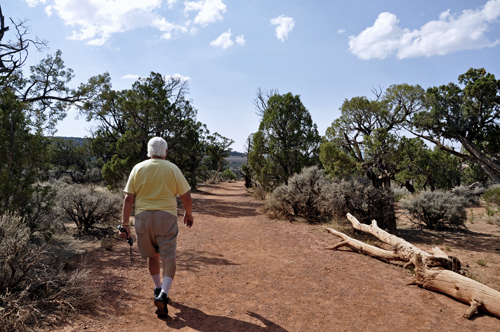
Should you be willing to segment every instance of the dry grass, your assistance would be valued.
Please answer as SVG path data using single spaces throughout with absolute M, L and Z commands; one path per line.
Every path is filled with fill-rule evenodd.
M 66 321 L 73 315 L 85 312 L 94 312 L 99 301 L 99 291 L 91 286 L 89 271 L 85 266 L 85 262 L 77 256 L 64 244 L 54 242 L 38 244 L 32 238 L 37 235 L 30 233 L 27 227 L 18 216 L 2 215 L 0 221 L 0 331 L 31 331 L 49 328 Z

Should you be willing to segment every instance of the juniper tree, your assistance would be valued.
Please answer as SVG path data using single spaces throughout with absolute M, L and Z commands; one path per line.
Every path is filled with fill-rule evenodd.
M 318 133 L 317 126 L 313 122 L 309 112 L 302 103 L 299 96 L 288 93 L 283 95 L 277 94 L 270 96 L 266 103 L 259 129 L 253 136 L 251 148 L 249 155 L 249 164 L 254 171 L 257 179 L 262 187 L 269 192 L 281 184 L 287 184 L 289 177 L 300 172 L 303 167 L 318 164 L 318 149 L 321 138 Z

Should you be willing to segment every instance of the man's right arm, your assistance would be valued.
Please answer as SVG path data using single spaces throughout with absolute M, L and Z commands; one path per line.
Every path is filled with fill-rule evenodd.
M 122 214 L 122 226 L 126 231 L 129 234 L 120 233 L 120 235 L 124 238 L 128 239 L 129 236 L 130 238 L 130 230 L 129 223 L 130 217 L 135 199 L 135 195 L 130 193 L 126 193 L 125 198 L 123 203 Z
M 192 210 L 192 199 L 189 191 L 188 190 L 185 194 L 181 195 L 180 196 L 183 206 L 185 210 L 184 219 L 184 224 L 189 228 L 193 225 L 194 219 L 193 221 Z

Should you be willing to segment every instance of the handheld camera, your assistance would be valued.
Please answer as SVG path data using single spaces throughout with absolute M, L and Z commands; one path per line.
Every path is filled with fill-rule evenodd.
M 127 231 L 120 225 L 118 225 L 117 228 L 121 233 L 125 233 L 127 236 L 128 237 L 127 242 L 130 246 L 133 246 L 133 241 L 132 237 L 130 237 Z

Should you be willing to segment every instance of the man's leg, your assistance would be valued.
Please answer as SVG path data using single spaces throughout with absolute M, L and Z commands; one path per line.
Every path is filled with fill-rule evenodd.
M 176 270 L 176 264 L 175 260 L 176 252 L 176 240 L 178 232 L 177 219 L 176 215 L 163 211 L 157 211 L 154 216 L 157 233 L 156 234 L 156 238 L 163 266 L 163 278 L 160 295 L 155 298 L 155 304 L 157 308 L 157 313 L 158 317 L 164 317 L 168 315 L 167 305 L 169 300 L 168 295 Z
M 155 287 L 154 292 L 155 297 L 161 292 L 161 281 L 162 277 L 160 273 L 160 257 L 157 251 L 158 246 L 153 232 L 153 211 L 144 211 L 135 216 L 135 228 L 137 236 L 137 246 L 142 258 L 147 258 L 149 270 Z
M 148 265 L 149 271 L 153 280 L 155 288 L 155 290 L 161 288 L 160 264 L 160 257 L 159 253 L 156 253 L 156 254 L 148 258 Z M 155 293 L 156 296 L 160 293 L 156 294 L 156 292 Z
M 173 279 L 175 275 L 176 269 L 176 264 L 175 257 L 170 257 L 166 258 L 162 258 L 163 266 L 163 281 L 161 286 L 162 290 L 162 292 L 167 294 L 168 296 L 168 293 L 172 284 Z

